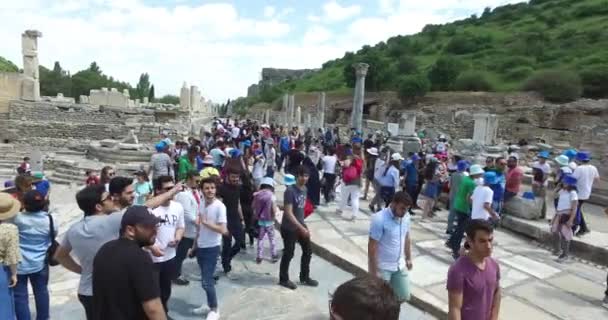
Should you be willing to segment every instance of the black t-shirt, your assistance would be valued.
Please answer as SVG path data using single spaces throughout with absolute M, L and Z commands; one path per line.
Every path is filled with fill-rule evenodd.
M 240 223 L 240 216 L 238 211 L 238 207 L 240 200 L 240 185 L 222 184 L 219 190 L 219 195 L 222 199 L 222 201 L 226 207 L 227 221 L 228 224 Z
M 152 260 L 147 252 L 143 251 L 135 241 L 122 238 L 105 243 L 99 250 L 94 259 L 93 268 L 93 312 L 95 320 L 105 320 L 109 319 L 118 320 L 129 320 L 148 319 L 143 309 L 142 303 L 160 297 L 160 290 L 158 280 L 158 275 L 155 271 Z
M 300 150 L 296 149 L 291 149 L 288 154 L 289 160 L 289 167 L 291 171 L 296 170 L 294 169 L 301 165 L 305 157 L 305 156 Z
M 366 139 L 363 143 L 364 149 L 366 150 L 371 148 L 374 147 L 374 142 L 370 139 Z

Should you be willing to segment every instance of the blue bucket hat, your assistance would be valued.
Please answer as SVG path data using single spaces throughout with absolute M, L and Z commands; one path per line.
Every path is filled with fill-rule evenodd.
M 241 156 L 242 154 L 240 150 L 238 149 L 233 149 L 229 151 L 231 158 L 237 158 Z
M 548 159 L 550 156 L 549 152 L 547 151 L 543 151 L 539 152 L 537 156 L 540 158 Z
M 485 172 L 483 178 L 484 176 L 484 180 L 485 184 L 492 185 L 497 183 L 497 177 L 495 172 L 491 171 L 487 172 Z
M 457 170 L 460 172 L 466 171 L 469 168 L 470 164 L 468 161 L 464 160 L 459 160 L 457 163 Z
M 571 175 L 566 175 L 565 177 L 564 175 L 563 181 L 562 179 L 563 184 L 572 186 L 576 186 L 577 184 L 577 179 Z
M 579 151 L 576 156 L 576 160 L 583 161 L 587 161 L 591 160 L 591 153 L 588 151 Z
M 251 146 L 251 141 L 249 140 L 245 140 L 243 143 L 244 146 L 249 147 Z
M 418 154 L 414 154 L 411 158 L 412 161 L 416 161 L 420 160 L 420 156 Z
M 165 142 L 164 141 L 157 143 L 155 146 L 156 151 L 158 152 L 162 152 L 166 147 L 167 146 Z
M 574 159 L 576 156 L 578 152 L 574 149 L 570 149 L 566 150 L 561 154 L 568 157 L 570 161 Z
M 286 174 L 284 177 L 283 184 L 287 186 L 293 185 L 296 184 L 296 180 L 295 176 L 290 174 Z

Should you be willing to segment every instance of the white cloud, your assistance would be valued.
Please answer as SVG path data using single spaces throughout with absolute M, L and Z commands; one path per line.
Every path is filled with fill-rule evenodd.
M 332 35 L 331 31 L 324 27 L 320 26 L 313 26 L 304 34 L 303 39 L 303 44 L 318 44 L 323 43 L 331 39 Z
M 315 15 L 311 14 L 307 16 L 307 20 L 311 22 L 319 22 L 321 21 L 321 17 L 317 15 Z
M 334 0 L 328 2 L 323 5 L 323 9 L 324 15 L 327 20 L 336 22 L 345 20 L 356 16 L 361 13 L 361 6 L 357 5 L 346 6 L 342 6 Z
M 272 6 L 266 6 L 264 9 L 264 17 L 267 18 L 271 18 L 275 15 L 276 11 L 276 8 Z

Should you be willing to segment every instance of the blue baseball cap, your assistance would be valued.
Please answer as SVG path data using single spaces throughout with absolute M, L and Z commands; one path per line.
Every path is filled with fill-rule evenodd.
M 578 152 L 574 149 L 568 149 L 563 152 L 562 155 L 566 156 L 571 160 L 575 158 Z
M 562 181 L 565 185 L 576 186 L 577 184 L 577 179 L 571 175 L 569 174 L 567 175 L 565 175 Z
M 550 155 L 548 151 L 542 151 L 540 152 L 539 152 L 537 156 L 540 158 L 548 159 Z
M 589 161 L 591 158 L 591 153 L 588 151 L 581 151 L 577 153 L 576 158 L 577 160 L 582 161 Z
M 166 148 L 167 144 L 163 141 L 160 142 L 155 145 L 155 148 L 157 152 L 161 152 Z
M 483 178 L 484 176 L 484 182 L 489 185 L 492 185 L 497 183 L 497 177 L 495 172 L 491 171 L 487 172 L 485 172 Z
M 241 156 L 242 154 L 240 150 L 238 149 L 231 149 L 229 153 L 232 158 L 237 158 Z
M 469 168 L 470 164 L 468 161 L 464 160 L 459 160 L 457 163 L 457 170 L 461 172 L 464 171 L 465 171 Z

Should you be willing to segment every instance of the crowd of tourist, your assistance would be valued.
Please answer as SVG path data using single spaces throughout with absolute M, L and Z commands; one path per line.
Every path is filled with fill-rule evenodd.
M 360 213 L 360 201 L 368 199 L 371 218 L 368 247 L 369 277 L 355 278 L 336 289 L 330 304 L 330 316 L 334 319 L 398 319 L 399 304 L 410 299 L 409 272 L 412 268 L 410 226 L 413 209 L 420 208 L 421 219 L 433 219 L 440 200 L 446 201 L 449 209 L 446 231 L 455 262 L 448 273 L 447 288 L 449 293 L 450 319 L 497 319 L 500 306 L 499 265 L 491 258 L 493 231 L 504 213 L 504 204 L 521 194 L 524 174 L 517 154 L 486 159 L 485 166 L 473 164 L 450 152 L 449 141 L 442 135 L 434 143 L 423 139 L 422 149 L 403 155 L 387 146 L 385 136 L 380 132 L 365 135 L 355 129 L 343 134 L 337 128 L 317 131 L 240 121 L 216 119 L 212 128 L 200 136 L 174 142 L 163 133 L 148 166 L 130 176 L 118 176 L 112 166 L 86 172 L 85 187 L 77 192 L 75 200 L 85 217 L 75 223 L 56 242 L 57 227 L 49 210 L 50 183 L 39 173 L 32 174 L 27 157 L 20 166 L 14 182 L 0 197 L 0 319 L 30 319 L 27 283 L 33 288 L 37 319 L 49 319 L 49 266 L 58 264 L 80 276 L 78 296 L 88 319 L 167 319 L 173 285 L 189 286 L 189 279 L 200 278 L 207 301 L 191 312 L 213 320 L 221 318 L 215 286 L 219 274 L 233 280 L 232 260 L 241 251 L 257 243 L 256 263 L 278 263 L 279 285 L 294 290 L 299 286 L 288 277 L 297 242 L 301 249 L 299 285 L 316 287 L 318 283 L 309 272 L 312 254 L 311 235 L 305 219 L 319 207 L 336 202 L 337 212 L 345 220 L 354 221 Z M 582 209 L 599 175 L 588 152 L 568 150 L 552 160 L 560 167 L 550 168 L 548 151 L 539 152 L 532 167 L 532 193 L 540 202 L 543 219 L 548 205 L 554 205 L 557 213 L 551 221 L 551 229 L 555 236 L 555 251 L 560 262 L 568 260 L 571 238 L 589 233 Z M 186 258 L 195 258 L 201 275 L 187 275 L 181 268 Z M 283 243 L 282 255 L 277 251 L 275 223 L 281 217 L 279 230 Z M 548 187 L 554 187 L 555 203 L 546 202 Z M 281 201 L 276 200 L 275 189 L 279 184 L 285 186 Z M 270 253 L 264 254 L 264 241 L 269 243 Z

